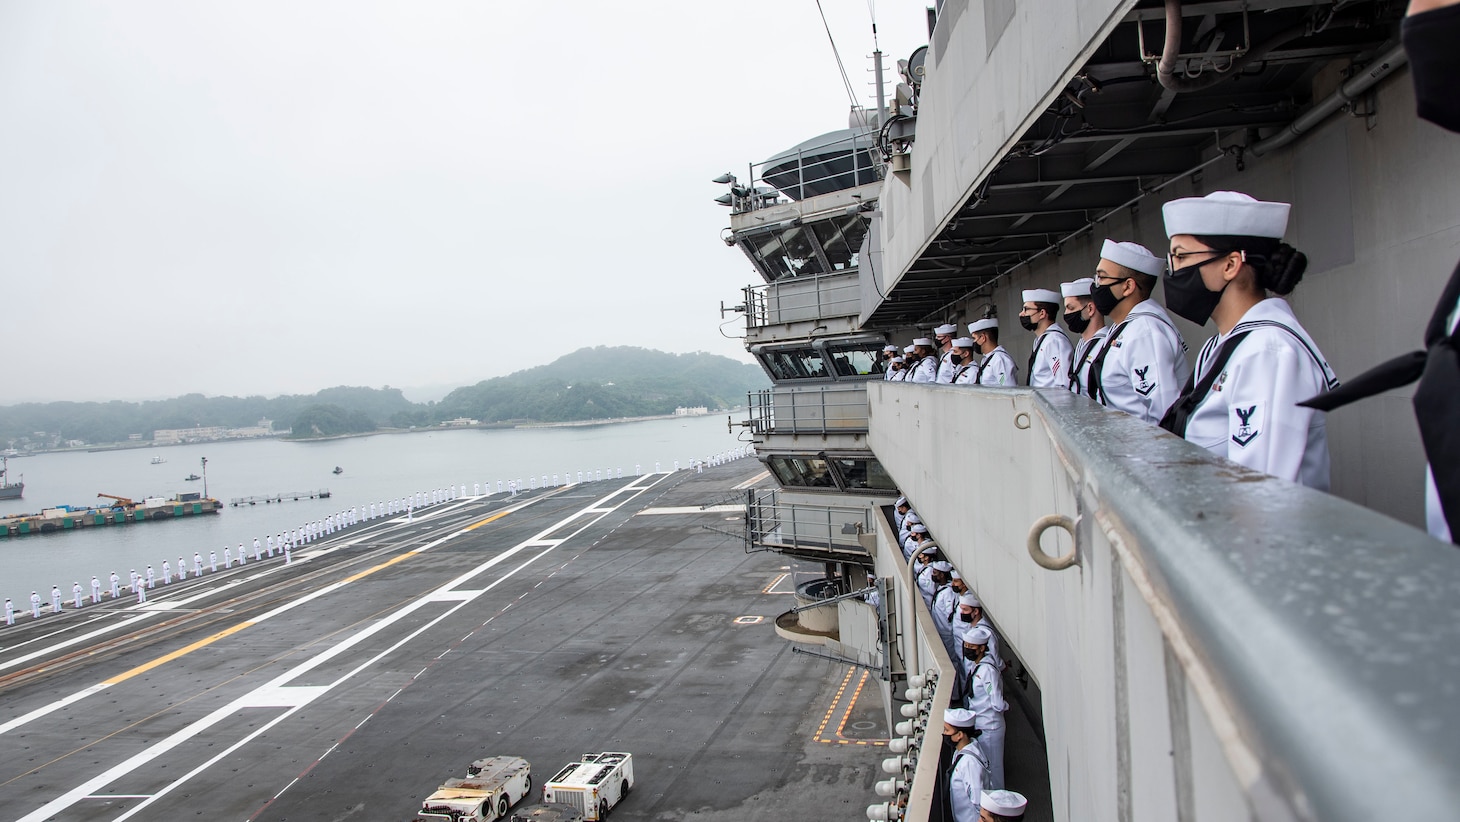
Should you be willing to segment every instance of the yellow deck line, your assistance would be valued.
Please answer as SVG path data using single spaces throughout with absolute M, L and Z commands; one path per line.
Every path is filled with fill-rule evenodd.
M 135 677 L 229 636 L 255 624 L 252 620 L 242 622 L 136 667 L 104 681 L 105 685 L 114 685 Z M 411 557 L 412 553 L 408 552 L 399 555 L 387 561 L 346 578 L 339 585 L 347 584 L 356 581 Z M 502 511 L 463 529 L 465 531 L 470 531 L 506 516 L 511 511 Z

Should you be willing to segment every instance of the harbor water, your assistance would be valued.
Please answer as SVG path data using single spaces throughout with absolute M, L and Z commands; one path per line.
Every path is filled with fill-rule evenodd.
M 635 471 L 671 470 L 743 445 L 727 429 L 725 415 L 712 416 L 575 426 L 505 429 L 445 429 L 306 442 L 267 439 L 117 451 L 49 453 L 10 459 L 11 476 L 25 478 L 25 499 L 0 502 L 0 514 L 31 513 L 59 505 L 86 506 L 106 503 L 98 492 L 137 499 L 203 490 L 203 481 L 185 481 L 188 474 L 203 474 L 202 458 L 207 457 L 207 493 L 226 505 L 220 514 L 82 529 L 77 531 L 0 538 L 0 598 L 13 598 L 18 611 L 26 609 L 32 589 L 48 601 L 51 586 L 59 586 L 69 606 L 73 581 L 88 591 L 92 574 L 105 583 L 113 570 L 126 582 L 130 569 L 141 573 L 149 563 L 161 580 L 161 562 L 216 551 L 221 568 L 224 548 L 253 542 L 345 509 L 450 486 L 496 490 L 498 481 L 516 480 L 525 487 L 557 478 L 632 476 Z M 332 497 L 231 507 L 231 499 L 328 489 Z

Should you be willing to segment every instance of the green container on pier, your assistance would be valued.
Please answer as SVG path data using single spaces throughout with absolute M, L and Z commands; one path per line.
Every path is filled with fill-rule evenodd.
M 93 525 L 106 525 L 106 514 L 95 514 L 93 518 Z
M 26 534 L 31 532 L 31 523 L 27 522 L 21 522 L 18 526 L 17 534 Z
M 72 529 L 75 527 L 75 522 L 73 518 L 67 517 L 62 518 L 62 526 L 63 530 Z
M 133 519 L 138 522 L 145 521 L 146 517 L 145 511 L 139 510 L 134 512 Z
M 113 522 L 121 524 L 125 522 L 125 513 L 121 511 L 118 511 L 113 514 Z

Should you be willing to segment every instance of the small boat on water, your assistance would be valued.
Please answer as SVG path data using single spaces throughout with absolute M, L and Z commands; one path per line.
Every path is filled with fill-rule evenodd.
M 189 474 L 186 478 L 185 476 L 185 481 L 195 481 L 201 479 L 201 477 L 195 473 L 193 474 Z
M 151 459 L 151 464 L 154 465 L 164 464 L 166 461 L 163 457 L 159 456 L 153 456 Z
M 23 477 L 21 482 L 10 483 L 8 479 L 8 455 L 0 456 L 0 500 L 17 499 L 22 498 L 24 487 Z
M 343 473 L 343 468 L 337 465 L 333 470 L 332 473 L 336 475 L 339 475 Z

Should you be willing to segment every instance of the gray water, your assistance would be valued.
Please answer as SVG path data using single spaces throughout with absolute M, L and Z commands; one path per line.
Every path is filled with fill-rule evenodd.
M 11 597 L 21 612 L 35 589 L 48 602 L 50 586 L 57 585 L 69 605 L 72 583 L 79 581 L 87 594 L 92 574 L 105 584 L 113 570 L 126 582 L 129 570 L 152 565 L 160 581 L 162 561 L 216 551 L 221 567 L 224 547 L 264 538 L 348 508 L 454 485 L 496 490 L 497 481 L 518 480 L 526 487 L 545 476 L 603 472 L 604 480 L 618 472 L 669 470 L 743 445 L 727 429 L 725 416 L 704 417 L 554 428 L 435 430 L 311 442 L 257 440 L 90 453 L 53 453 L 10 459 L 11 480 L 24 476 L 25 499 L 0 502 L 0 514 L 31 513 L 59 505 L 88 506 L 98 504 L 98 492 L 140 499 L 203 490 L 203 482 L 183 480 L 190 473 L 203 474 L 200 458 L 207 457 L 207 493 L 227 505 L 231 498 L 328 488 L 331 498 L 224 508 L 221 514 L 0 539 L 0 599 Z M 167 460 L 162 464 L 150 464 L 154 456 Z

